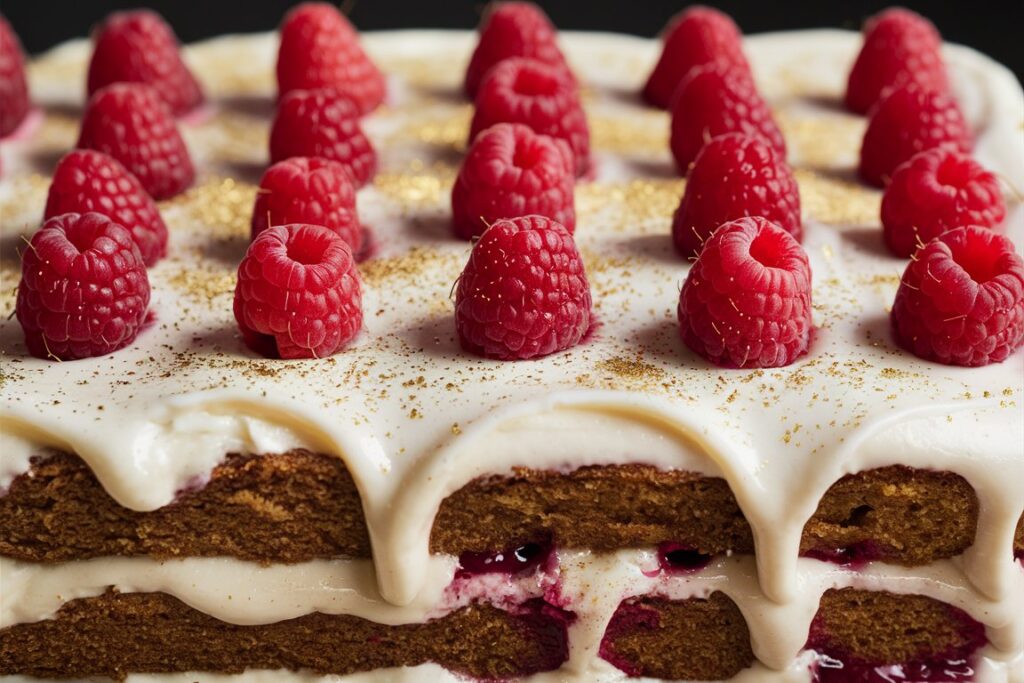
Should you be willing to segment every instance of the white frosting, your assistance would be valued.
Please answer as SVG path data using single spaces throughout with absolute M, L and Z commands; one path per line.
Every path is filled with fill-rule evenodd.
M 391 77 L 392 101 L 365 124 L 379 151 L 380 177 L 359 195 L 360 216 L 377 237 L 376 262 L 364 263 L 366 328 L 353 348 L 327 360 L 273 361 L 254 358 L 238 340 L 231 312 L 230 274 L 247 242 L 246 220 L 231 213 L 246 189 L 231 184 L 162 206 L 171 233 L 170 256 L 150 271 L 157 322 L 130 347 L 102 358 L 60 364 L 27 357 L 16 320 L 0 321 L 3 354 L 0 488 L 28 467 L 28 455 L 48 446 L 80 453 L 118 503 L 148 511 L 169 503 L 178 490 L 203 480 L 228 451 L 273 452 L 301 446 L 343 458 L 359 487 L 374 548 L 374 571 L 365 563 L 327 562 L 261 569 L 228 559 L 159 564 L 142 558 L 97 561 L 45 568 L 3 562 L 4 584 L 26 598 L 5 602 L 2 625 L 46 617 L 70 597 L 97 594 L 107 585 L 169 592 L 204 611 L 240 624 L 279 620 L 318 608 L 392 623 L 428 617 L 451 578 L 450 561 L 428 556 L 428 532 L 440 500 L 478 475 L 519 465 L 561 469 L 596 463 L 645 462 L 726 477 L 754 531 L 758 558 L 726 561 L 670 589 L 638 579 L 637 561 L 563 554 L 559 577 L 579 620 L 571 628 L 572 659 L 562 670 L 537 680 L 594 680 L 610 667 L 593 656 L 605 625 L 622 596 L 658 589 L 680 597 L 720 589 L 730 594 L 747 617 L 760 666 L 743 675 L 754 680 L 806 680 L 795 658 L 822 591 L 833 585 L 860 585 L 899 592 L 920 592 L 960 606 L 989 628 L 992 681 L 1019 680 L 1024 639 L 1022 572 L 1012 558 L 1012 531 L 1024 509 L 1024 413 L 1024 352 L 984 369 L 949 368 L 921 361 L 892 345 L 886 314 L 905 263 L 884 253 L 875 219 L 860 218 L 879 194 L 849 184 L 864 121 L 833 107 L 860 39 L 848 32 L 818 31 L 753 36 L 745 44 L 759 83 L 783 122 L 794 167 L 816 168 L 820 176 L 801 171 L 807 249 L 814 275 L 816 337 L 808 356 L 787 368 L 761 372 L 716 370 L 691 354 L 678 341 L 674 312 L 686 266 L 673 254 L 668 234 L 672 206 L 660 206 L 673 173 L 666 143 L 650 131 L 667 130 L 667 118 L 631 101 L 657 54 L 656 42 L 622 36 L 567 33 L 562 42 L 582 82 L 595 140 L 597 177 L 577 188 L 577 240 L 587 260 L 601 327 L 593 340 L 568 352 L 528 363 L 497 363 L 465 355 L 457 346 L 448 294 L 470 247 L 449 237 L 447 195 L 469 109 L 457 97 L 462 65 L 474 43 L 472 34 L 426 31 L 367 34 L 366 47 Z M 843 474 L 896 463 L 958 471 L 976 488 L 981 505 L 976 545 L 960 559 L 911 570 L 875 566 L 859 575 L 798 557 L 799 535 L 825 489 Z M 190 47 L 187 55 L 211 95 L 227 98 L 182 129 L 202 172 L 254 181 L 264 164 L 275 41 L 267 36 L 227 37 Z M 946 46 L 954 84 L 978 138 L 976 156 L 1018 188 L 1024 188 L 1023 94 L 1009 71 L 967 48 Z M 11 305 L 9 260 L 19 234 L 35 229 L 46 189 L 25 175 L 75 140 L 57 112 L 42 121 L 40 134 L 5 144 L 0 195 L 5 305 Z M 77 106 L 88 46 L 76 40 L 31 65 L 32 90 L 39 102 Z M 1019 248 L 1024 242 L 1024 207 L 1012 204 L 1006 229 Z M 227 604 L 261 586 L 282 598 Z M 226 581 L 195 587 L 189 577 L 208 571 Z M 377 672 L 371 680 L 404 680 L 409 672 Z M 324 579 L 324 593 L 302 587 L 315 576 Z

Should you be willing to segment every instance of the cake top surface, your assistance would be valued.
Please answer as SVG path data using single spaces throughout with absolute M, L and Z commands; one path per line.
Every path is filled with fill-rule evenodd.
M 823 492 L 841 473 L 899 462 L 962 472 L 983 497 L 1005 491 L 1008 470 L 1024 478 L 1023 352 L 999 364 L 970 370 L 927 363 L 894 345 L 888 314 L 905 262 L 886 253 L 878 225 L 880 193 L 857 183 L 854 170 L 865 121 L 839 108 L 845 74 L 860 42 L 853 32 L 819 31 L 753 36 L 745 43 L 755 75 L 787 138 L 804 208 L 805 246 L 811 261 L 816 330 L 807 356 L 777 370 L 721 370 L 692 354 L 680 343 L 675 311 L 687 266 L 673 252 L 668 226 L 685 182 L 675 175 L 667 145 L 668 114 L 643 107 L 633 96 L 657 55 L 657 42 L 623 36 L 565 33 L 561 42 L 581 81 L 596 155 L 596 176 L 576 185 L 577 242 L 585 260 L 599 326 L 584 344 L 565 352 L 531 362 L 492 362 L 463 353 L 457 342 L 450 294 L 471 246 L 451 236 L 449 198 L 473 111 L 458 87 L 475 36 L 467 32 L 420 31 L 366 34 L 365 47 L 389 78 L 389 104 L 364 122 L 381 162 L 378 176 L 358 197 L 359 218 L 372 231 L 373 253 L 361 266 L 365 328 L 352 347 L 330 358 L 295 361 L 260 359 L 242 345 L 231 310 L 236 267 L 246 248 L 256 184 L 266 164 L 276 37 L 267 35 L 222 38 L 186 48 L 187 59 L 213 99 L 209 108 L 180 125 L 201 175 L 192 190 L 159 206 L 171 232 L 169 257 L 151 269 L 153 323 L 130 347 L 100 358 L 59 363 L 28 356 L 16 320 L 0 321 L 4 440 L 3 484 L 27 468 L 27 457 L 43 445 L 79 452 L 118 502 L 135 509 L 155 509 L 204 478 L 227 451 L 273 452 L 299 446 L 342 456 L 359 484 L 379 563 L 425 551 L 429 521 L 442 497 L 478 475 L 520 465 L 558 469 L 605 462 L 645 462 L 726 476 L 754 529 L 778 540 L 777 558 L 765 557 L 770 594 L 793 589 L 782 564 L 796 561 L 799 530 Z M 0 197 L 4 313 L 12 313 L 22 239 L 38 227 L 52 163 L 75 144 L 89 47 L 75 40 L 31 63 L 33 94 L 45 111 L 33 135 L 5 144 Z M 1011 73 L 972 50 L 949 45 L 945 51 L 958 97 L 977 135 L 976 157 L 1016 188 L 1024 187 L 1024 143 L 1019 136 L 1024 97 Z M 415 563 L 393 562 L 381 581 L 390 597 L 405 602 L 416 592 Z M 1011 199 L 1006 231 L 1018 247 L 1024 243 L 1024 207 Z

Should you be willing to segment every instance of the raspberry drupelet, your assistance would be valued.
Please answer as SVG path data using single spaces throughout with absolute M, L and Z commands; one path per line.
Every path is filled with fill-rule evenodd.
M 280 97 L 294 90 L 332 89 L 347 96 L 355 105 L 359 115 L 371 112 L 383 102 L 386 92 L 386 83 L 383 75 L 362 49 L 356 29 L 335 6 L 324 2 L 306 2 L 291 10 L 283 20 L 280 32 L 281 38 L 276 69 Z
M 474 141 L 464 159 L 452 191 L 453 228 L 456 235 L 464 239 L 470 239 L 479 235 L 491 224 L 498 220 L 531 214 L 543 215 L 560 224 L 571 234 L 575 226 L 574 189 L 574 166 L 572 152 L 564 141 L 535 133 L 529 127 L 519 124 L 498 124 L 482 132 Z
M 292 157 L 321 157 L 338 162 L 344 166 L 357 187 L 365 185 L 375 174 L 377 162 L 375 150 L 361 128 L 358 107 L 349 97 L 330 89 L 313 90 L 293 90 L 282 98 L 272 125 L 269 144 L 271 162 L 276 163 Z
M 126 229 L 99 213 L 67 213 L 50 218 L 32 237 L 22 256 L 22 276 L 18 287 L 16 314 L 25 336 L 26 346 L 32 355 L 44 359 L 73 360 L 105 355 L 127 346 L 134 340 L 146 321 L 150 295 L 150 286 L 145 265 L 131 234 Z
M 671 21 L 666 29 L 662 53 L 642 92 L 643 98 L 651 105 L 667 110 L 672 104 L 672 98 L 679 85 L 693 68 L 716 62 L 749 71 L 749 65 L 742 51 L 740 30 L 729 16 L 713 8 L 702 6 L 694 6 L 684 11 Z
M 755 215 L 764 217 L 787 231 L 799 242 L 802 236 L 799 190 L 790 168 L 764 140 L 739 133 L 717 136 L 704 146 L 694 161 L 681 202 L 675 213 L 672 226 L 673 242 L 679 254 L 685 258 L 692 258 L 699 254 L 703 244 L 721 224 L 746 216 Z
M 112 83 L 129 82 L 149 85 L 167 104 L 174 115 L 179 116 L 188 113 L 203 102 L 204 96 L 197 81 L 182 59 L 177 37 L 159 14 L 149 10 L 133 10 L 113 13 L 101 24 L 95 36 L 93 52 L 88 70 L 87 87 L 89 95 Z
M 30 111 L 30 100 L 25 68 L 25 58 L 19 39 L 6 19 L 0 14 L 0 138 L 12 134 L 24 120 Z
M 267 357 L 288 359 L 325 357 L 340 351 L 356 337 L 362 326 L 361 283 L 352 252 L 346 242 L 330 229 L 314 225 L 293 224 L 265 229 L 250 245 L 239 267 L 234 300 L 234 314 L 245 342 L 251 349 Z
M 762 217 L 757 216 L 738 219 L 720 226 L 708 240 L 688 274 L 680 294 L 678 313 L 682 340 L 691 350 L 718 366 L 736 368 L 768 368 L 788 365 L 807 351 L 812 327 L 811 272 L 806 253 L 789 233 Z
M 859 175 L 865 182 L 883 188 L 897 167 L 921 151 L 943 146 L 969 153 L 973 145 L 972 135 L 955 100 L 947 94 L 926 90 L 912 84 L 894 90 L 880 101 L 871 113 L 860 151 Z
M 718 135 L 736 132 L 762 138 L 775 150 L 779 158 L 785 159 L 786 153 L 785 141 L 767 105 L 758 93 L 748 71 L 715 62 L 691 70 L 680 86 L 672 107 L 670 145 L 679 172 L 686 176 L 693 161 L 706 142 Z
M 992 228 L 999 226 L 1005 217 L 1006 211 L 998 179 L 970 157 L 953 149 L 942 147 L 919 153 L 897 168 L 883 195 L 881 207 L 881 218 L 886 245 L 893 254 L 906 258 L 935 237 L 958 227 L 970 225 Z
M 918 250 L 905 270 L 891 312 L 892 327 L 897 341 L 918 357 L 946 364 L 972 367 L 1001 362 L 1024 343 L 1024 263 L 1009 239 L 987 228 L 966 226 L 941 234 Z
M 526 360 L 562 351 L 578 344 L 590 328 L 592 301 L 583 263 L 572 236 L 562 225 L 543 216 L 532 215 L 494 222 L 475 244 L 456 288 L 455 317 L 458 335 L 463 348 L 478 355 L 501 360 Z
M 363 244 L 363 232 L 358 219 L 355 188 L 344 166 L 337 162 L 316 157 L 294 157 L 272 165 L 262 176 L 253 211 L 251 238 L 255 238 L 270 226 L 300 223 L 325 226 L 335 232 L 347 243 L 354 254 L 359 254 Z
M 167 229 L 155 203 L 136 178 L 115 159 L 95 150 L 74 150 L 63 157 L 57 165 L 49 190 L 44 216 L 45 220 L 61 214 L 95 212 L 103 214 L 129 231 L 138 247 L 145 266 L 150 266 L 166 255 L 168 236 Z
M 590 139 L 589 130 L 576 85 L 567 79 L 557 70 L 537 60 L 511 58 L 503 61 L 488 73 L 481 84 L 475 102 L 475 110 L 469 137 L 471 141 L 482 131 L 498 123 L 520 123 L 528 126 L 535 132 L 564 140 L 570 147 L 575 157 L 576 175 L 582 175 L 590 166 Z
M 868 20 L 864 28 L 864 43 L 850 72 L 845 97 L 846 108 L 856 113 L 865 114 L 890 90 L 909 83 L 914 83 L 926 90 L 945 92 L 949 89 L 947 73 L 941 55 L 941 38 L 937 30 L 927 19 L 906 8 L 889 8 Z
M 83 118 L 77 147 L 99 151 L 115 159 L 137 178 L 148 193 L 155 199 L 165 199 L 181 193 L 193 183 L 195 173 L 189 153 L 176 127 L 171 111 L 151 87 L 138 84 L 116 83 L 100 89 L 90 99 Z
M 519 57 L 533 59 L 544 63 L 563 74 L 568 81 L 574 82 L 574 78 L 557 43 L 556 30 L 540 7 L 530 2 L 503 2 L 492 4 L 484 18 L 479 29 L 480 37 L 467 68 L 464 84 L 465 93 L 471 99 L 475 98 L 479 87 L 486 74 L 496 65 L 506 59 Z

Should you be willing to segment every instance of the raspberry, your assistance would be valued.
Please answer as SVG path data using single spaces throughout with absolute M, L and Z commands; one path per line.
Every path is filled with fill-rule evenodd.
M 536 358 L 567 349 L 579 343 L 591 326 L 591 295 L 582 260 L 571 235 L 561 224 L 544 216 L 530 215 L 495 222 L 482 235 L 474 246 L 457 286 L 455 305 L 456 327 L 462 348 L 479 355 L 500 360 L 522 360 Z
M 891 89 L 907 83 L 916 83 L 924 89 L 944 92 L 948 91 L 948 80 L 940 50 L 942 42 L 939 33 L 927 19 L 909 10 L 901 8 L 890 8 L 870 19 L 865 26 L 864 44 L 850 72 L 845 98 L 847 108 L 857 113 L 865 114 Z
M 740 30 L 729 16 L 712 8 L 701 6 L 694 6 L 681 13 L 671 21 L 666 31 L 662 53 L 642 92 L 644 98 L 649 104 L 667 110 L 672 102 L 672 97 L 680 83 L 693 68 L 714 62 L 718 62 L 749 72 L 749 66 L 742 50 Z
M 293 224 L 268 228 L 252 241 L 239 267 L 234 302 L 234 314 L 246 344 L 262 355 L 287 359 L 302 358 L 322 358 L 338 352 L 356 337 L 362 326 L 361 283 L 352 252 L 346 242 L 330 229 L 314 225 Z
M 722 367 L 751 368 L 778 367 L 788 365 L 807 350 L 812 323 L 810 266 L 805 251 L 789 233 L 761 216 L 743 218 L 721 225 L 705 243 L 682 288 L 678 310 L 682 339 L 689 348 L 713 363 Z
M 760 137 L 773 147 L 780 158 L 784 159 L 786 154 L 785 143 L 768 107 L 758 93 L 748 72 L 738 68 L 716 63 L 692 69 L 680 85 L 671 111 L 671 147 L 678 169 L 685 175 L 700 150 L 708 140 L 718 135 L 734 132 Z
M 707 143 L 697 156 L 686 184 L 684 196 L 675 214 L 672 227 L 673 241 L 680 255 L 689 258 L 700 253 L 702 246 L 720 224 L 745 216 L 758 215 L 787 230 L 798 242 L 802 236 L 799 191 L 788 164 L 777 157 L 773 149 L 761 139 L 734 133 L 718 136 Z
M 971 133 L 954 99 L 948 95 L 921 89 L 913 84 L 895 89 L 878 103 L 872 112 L 863 140 L 860 155 L 859 174 L 863 180 L 879 187 L 884 186 L 896 168 L 919 152 L 944 145 L 948 145 L 963 152 L 970 152 L 973 145 Z
M 498 124 L 480 134 L 472 144 L 464 160 L 452 192 L 453 227 L 457 235 L 465 239 L 479 236 L 488 225 L 500 219 L 508 219 L 527 214 L 543 215 L 562 225 L 572 234 L 575 224 L 573 155 L 564 141 L 535 133 L 529 127 L 519 124 Z
M 1024 263 L 1009 239 L 987 228 L 968 226 L 943 233 L 918 250 L 906 268 L 892 308 L 891 318 L 895 337 L 906 348 L 921 358 L 947 364 L 974 367 L 1003 361 L 1024 343 Z
M 99 28 L 95 38 L 94 49 L 88 71 L 87 88 L 90 96 L 107 85 L 120 82 L 142 83 L 153 87 L 155 92 L 166 102 L 175 116 L 185 114 L 202 103 L 204 96 L 196 79 L 181 58 L 177 37 L 159 14 L 149 10 L 134 10 L 111 14 Z
M 344 166 L 337 162 L 319 158 L 295 157 L 273 165 L 263 175 L 255 204 L 252 220 L 252 239 L 271 226 L 298 223 L 320 225 L 331 229 L 347 243 L 354 254 L 358 254 L 362 246 L 363 236 L 356 209 L 356 192 Z
M 177 129 L 170 111 L 152 88 L 138 84 L 116 83 L 97 91 L 90 99 L 84 115 L 77 147 L 97 150 L 115 159 L 134 175 L 154 199 L 164 199 L 178 194 L 191 185 L 194 179 L 194 169 L 187 149 Z
M 145 265 L 150 266 L 166 255 L 168 234 L 167 229 L 154 202 L 136 178 L 114 159 L 102 153 L 91 150 L 75 150 L 64 156 L 57 165 L 50 187 L 44 215 L 46 219 L 62 214 L 96 212 L 104 215 L 130 231 Z
M 557 43 L 555 29 L 541 8 L 530 2 L 503 2 L 495 4 L 485 17 L 480 28 L 480 37 L 467 69 L 464 86 L 466 94 L 470 99 L 475 99 L 479 87 L 488 71 L 503 60 L 516 57 L 529 58 L 545 63 L 562 74 L 568 82 L 574 82 L 574 78 Z
M 130 344 L 146 322 L 151 290 L 146 269 L 132 236 L 126 229 L 99 213 L 69 213 L 49 218 L 33 236 L 22 256 L 22 276 L 18 289 L 16 312 L 29 352 L 36 357 L 71 360 L 105 355 Z
M 291 91 L 330 88 L 351 98 L 360 115 L 369 113 L 381 104 L 385 97 L 386 85 L 384 76 L 362 50 L 356 30 L 334 5 L 326 3 L 310 2 L 299 5 L 287 14 L 281 26 L 281 39 L 276 68 L 279 91 L 282 96 Z
M 992 228 L 999 225 L 1007 214 L 997 178 L 968 156 L 948 148 L 937 148 L 919 153 L 897 168 L 883 195 L 881 207 L 881 217 L 886 244 L 895 255 L 908 258 L 919 246 L 948 231 L 966 225 L 975 225 Z
M 0 137 L 10 134 L 18 127 L 28 114 L 30 107 L 29 95 L 26 77 L 23 51 L 19 39 L 6 19 L 0 14 Z
M 377 161 L 375 151 L 360 125 L 358 108 L 350 98 L 330 89 L 314 90 L 293 90 L 282 98 L 270 133 L 270 154 L 272 163 L 295 157 L 321 157 L 342 163 L 358 188 L 364 185 L 374 176 Z
M 471 126 L 470 137 L 471 141 L 482 131 L 498 123 L 524 123 L 537 133 L 566 140 L 574 154 L 576 173 L 583 174 L 589 166 L 589 131 L 576 86 L 566 79 L 555 69 L 535 60 L 512 58 L 503 61 L 489 72 L 481 84 L 475 103 L 475 111 Z

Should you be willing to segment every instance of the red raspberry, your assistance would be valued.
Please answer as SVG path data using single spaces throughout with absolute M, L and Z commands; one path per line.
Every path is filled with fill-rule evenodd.
M 672 229 L 673 241 L 680 255 L 689 258 L 699 254 L 703 244 L 721 224 L 746 216 L 759 215 L 786 230 L 799 242 L 802 237 L 799 191 L 790 169 L 784 160 L 778 158 L 772 148 L 759 138 L 733 133 L 716 137 L 704 146 L 695 160 L 686 184 L 684 195 L 674 217 Z
M 643 89 L 643 97 L 649 104 L 667 110 L 672 102 L 672 97 L 681 82 L 693 68 L 717 62 L 749 72 L 749 65 L 742 51 L 740 30 L 729 16 L 713 8 L 701 6 L 694 6 L 681 13 L 670 22 L 665 34 L 664 45 L 660 58 Z
M 29 95 L 25 71 L 24 56 L 20 41 L 10 25 L 2 15 L 0 15 L 0 137 L 10 134 L 18 127 L 28 114 L 30 107 Z
M 321 225 L 334 231 L 347 243 L 354 254 L 359 254 L 363 240 L 362 229 L 359 223 L 356 207 L 356 191 L 344 166 L 337 162 L 321 158 L 295 157 L 273 165 L 263 175 L 255 204 L 252 220 L 252 239 L 271 226 L 298 223 Z
M 287 14 L 281 26 L 281 39 L 277 62 L 277 80 L 281 96 L 291 91 L 330 88 L 349 97 L 356 106 L 360 115 L 369 113 L 381 104 L 385 97 L 386 85 L 384 76 L 363 51 L 355 28 L 333 5 L 326 3 L 310 2 L 299 5 Z
M 861 146 L 859 172 L 863 180 L 879 187 L 884 186 L 896 168 L 919 152 L 944 145 L 949 145 L 963 152 L 970 152 L 973 145 L 971 133 L 954 99 L 948 95 L 922 89 L 914 85 L 907 85 L 892 91 L 873 109 Z
M 473 248 L 466 266 L 458 281 L 455 304 L 456 326 L 462 348 L 479 355 L 500 360 L 522 360 L 540 357 L 576 346 L 589 330 L 591 322 L 591 295 L 582 260 L 570 232 L 557 222 L 543 216 L 530 215 L 495 222 L 482 235 Z
M 743 218 L 721 225 L 705 243 L 682 288 L 678 310 L 682 339 L 690 349 L 717 365 L 724 367 L 749 368 L 778 367 L 788 365 L 807 350 L 812 323 L 810 266 L 805 251 L 789 233 L 761 216 Z
M 61 214 L 96 212 L 105 215 L 113 221 L 129 230 L 139 250 L 145 265 L 150 266 L 166 255 L 168 232 L 155 203 L 135 177 L 113 158 L 92 150 L 76 150 L 65 155 L 57 165 L 50 187 L 44 215 L 47 219 Z
M 538 133 L 565 140 L 573 151 L 577 175 L 584 173 L 590 165 L 589 131 L 576 86 L 567 80 L 555 69 L 535 60 L 512 58 L 505 60 L 492 69 L 483 80 L 475 101 L 475 111 L 471 126 L 470 137 L 471 141 L 482 131 L 498 123 L 524 123 Z
M 527 2 L 501 2 L 493 5 L 481 24 L 479 41 L 468 66 L 464 83 L 466 95 L 474 100 L 479 87 L 488 71 L 503 60 L 518 57 L 534 59 L 543 62 L 563 74 L 567 81 L 576 82 L 557 44 L 555 28 L 541 8 L 535 4 Z
M 349 97 L 328 89 L 314 90 L 293 90 L 282 98 L 270 133 L 270 154 L 272 163 L 295 157 L 321 157 L 342 163 L 358 188 L 364 185 L 373 177 L 376 170 L 376 152 L 360 127 L 358 107 Z
M 678 169 L 685 175 L 700 150 L 707 141 L 718 135 L 734 132 L 760 137 L 773 147 L 781 159 L 786 157 L 785 141 L 774 120 L 770 110 L 758 93 L 747 71 L 717 63 L 711 63 L 691 70 L 680 85 L 671 111 L 671 147 Z
M 452 196 L 453 226 L 458 237 L 469 239 L 480 235 L 488 225 L 500 219 L 508 219 L 527 214 L 543 215 L 562 225 L 572 234 L 575 228 L 573 155 L 565 141 L 538 134 L 522 124 L 499 124 L 480 134 L 471 145 L 453 187 Z
M 84 115 L 77 147 L 97 150 L 117 160 L 138 179 L 147 192 L 155 199 L 163 199 L 176 195 L 190 186 L 194 179 L 194 169 L 187 149 L 177 129 L 170 111 L 152 88 L 138 84 L 116 83 L 99 90 L 90 99 Z
M 881 217 L 886 244 L 896 256 L 910 257 L 919 246 L 948 231 L 966 225 L 975 225 L 992 228 L 999 225 L 1007 214 L 997 178 L 968 156 L 948 148 L 937 148 L 919 153 L 897 168 L 883 195 L 881 207 Z
M 105 355 L 131 344 L 146 321 L 150 290 L 146 269 L 132 236 L 126 229 L 99 213 L 68 213 L 48 219 L 34 235 L 22 256 L 22 277 L 18 288 L 16 314 L 24 332 L 27 348 L 32 355 L 46 359 L 71 360 Z
M 942 41 L 938 31 L 927 19 L 909 10 L 901 8 L 890 8 L 871 18 L 865 25 L 864 43 L 849 75 L 845 101 L 847 108 L 857 113 L 866 114 L 890 89 L 908 83 L 916 83 L 924 89 L 945 93 L 948 89 L 948 79 L 940 52 Z
M 203 103 L 204 96 L 197 81 L 180 56 L 177 37 L 159 14 L 149 10 L 134 10 L 111 14 L 99 28 L 95 38 L 95 45 L 88 72 L 88 91 L 89 95 L 112 83 L 125 82 L 142 83 L 153 87 L 156 93 L 167 103 L 174 115 L 183 115 Z
M 1024 343 L 1024 263 L 1009 239 L 987 228 L 968 226 L 943 233 L 917 251 L 905 271 L 893 305 L 891 317 L 895 338 L 906 348 L 921 358 L 947 364 L 974 367 L 1003 361 Z
M 361 290 L 360 278 L 351 249 L 335 232 L 323 226 L 292 224 L 265 229 L 250 245 L 239 267 L 234 302 L 234 314 L 247 345 L 262 355 L 283 358 L 323 358 L 339 351 L 356 337 L 362 325 Z

